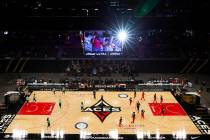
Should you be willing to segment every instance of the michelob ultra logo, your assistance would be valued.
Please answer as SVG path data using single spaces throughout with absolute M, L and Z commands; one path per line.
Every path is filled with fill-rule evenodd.
M 83 110 L 81 111 L 84 112 L 91 112 L 95 114 L 100 120 L 103 124 L 103 122 L 106 118 L 107 116 L 113 112 L 120 112 L 121 110 L 121 108 L 119 107 L 114 107 L 106 102 L 103 98 L 103 96 L 101 96 L 101 99 L 95 104 L 89 107 L 87 107 Z

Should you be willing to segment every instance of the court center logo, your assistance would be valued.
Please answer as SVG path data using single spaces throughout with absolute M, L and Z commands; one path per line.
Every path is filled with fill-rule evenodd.
M 113 112 L 120 112 L 121 110 L 121 108 L 119 107 L 114 107 L 106 102 L 103 98 L 103 96 L 101 96 L 101 99 L 95 104 L 89 107 L 87 107 L 83 110 L 81 111 L 84 112 L 92 112 L 99 118 L 102 123 L 103 123 L 103 122 L 106 118 L 107 116 Z

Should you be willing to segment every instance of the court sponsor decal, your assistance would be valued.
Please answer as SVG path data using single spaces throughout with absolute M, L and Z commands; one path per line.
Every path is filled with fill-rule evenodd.
M 192 140 L 200 138 L 200 136 L 192 136 L 190 137 Z
M 83 110 L 81 111 L 84 112 L 91 112 L 95 114 L 100 120 L 103 124 L 103 122 L 106 118 L 107 116 L 113 112 L 120 112 L 121 110 L 121 108 L 119 107 L 114 107 L 106 102 L 103 98 L 103 96 L 101 96 L 101 99 L 95 104 L 89 107 L 87 107 Z
M 142 128 L 144 128 L 144 125 L 138 124 L 125 124 L 118 128 L 119 129 L 137 129 L 135 130 Z
M 195 124 L 202 134 L 210 134 L 210 128 L 204 120 L 202 120 L 202 118 L 198 116 L 193 115 L 189 115 L 189 116 L 193 122 Z
M 46 133 L 43 129 L 41 132 L 41 139 L 57 139 L 62 140 L 60 139 L 65 139 L 65 134 L 64 130 L 51 130 L 51 133 L 47 132 Z
M 52 112 L 55 104 L 54 102 L 30 102 L 28 103 L 24 103 L 24 104 L 18 113 L 18 115 L 51 115 Z
M 183 108 L 179 105 L 181 104 L 175 103 L 149 103 L 150 108 L 153 114 L 153 115 L 158 116 L 162 116 L 160 115 L 167 116 L 183 116 L 187 115 Z M 164 109 L 164 113 L 162 113 L 162 109 Z
M 88 124 L 84 122 L 79 122 L 75 124 L 75 128 L 80 129 L 86 129 L 88 126 Z
M 0 125 L 0 133 L 3 133 L 7 128 L 14 118 L 15 116 L 16 115 L 8 114 L 7 115 L 3 115 L 1 118 Z
M 121 93 L 117 95 L 119 96 L 117 97 L 123 98 L 127 98 L 129 96 L 127 94 Z
M 47 131 L 41 130 L 41 133 L 37 134 L 28 133 L 26 130 L 21 130 L 17 129 L 12 131 L 14 132 L 12 133 L 5 133 L 5 135 L 0 135 L 0 139 L 2 138 L 12 140 L 10 139 L 19 140 L 31 139 L 29 140 L 36 139 L 52 139 L 56 140 L 54 139 L 60 140 L 65 139 L 66 134 L 65 133 L 63 130 L 53 130 Z

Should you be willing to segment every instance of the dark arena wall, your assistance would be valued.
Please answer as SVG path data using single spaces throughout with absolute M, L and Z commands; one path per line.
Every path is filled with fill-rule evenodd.
M 78 63 L 81 70 L 79 73 L 84 75 L 85 73 L 90 74 L 92 73 L 92 67 L 96 67 L 97 70 L 100 66 L 107 70 L 103 73 L 121 73 L 128 74 L 127 66 L 129 67 L 134 74 L 141 73 L 209 73 L 209 62 L 201 69 L 199 69 L 204 62 L 205 64 L 206 59 L 200 59 L 197 61 L 196 59 L 192 60 L 172 59 L 150 59 L 130 60 L 119 58 L 120 59 L 115 58 L 111 59 L 103 58 L 88 58 L 80 59 L 82 58 L 74 59 L 68 58 L 63 60 L 54 58 L 50 59 L 33 59 L 22 58 L 18 59 L 8 59 L 0 60 L 0 72 L 5 73 L 3 72 L 13 73 L 17 72 L 28 73 L 61 73 L 66 72 L 67 67 L 70 67 L 70 73 L 75 73 L 75 69 L 73 69 L 73 65 Z M 109 71 L 109 67 L 115 68 L 116 66 L 120 66 L 120 70 L 118 71 L 114 69 Z M 196 64 L 194 64 L 196 60 Z

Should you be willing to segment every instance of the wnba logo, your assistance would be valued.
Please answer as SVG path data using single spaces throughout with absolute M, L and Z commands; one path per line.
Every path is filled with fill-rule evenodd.
M 89 107 L 87 107 L 83 110 L 81 111 L 84 112 L 92 112 L 99 118 L 101 122 L 103 122 L 107 116 L 113 112 L 120 112 L 121 110 L 121 108 L 119 107 L 114 107 L 107 103 L 103 98 L 103 95 L 100 100 L 95 104 Z

